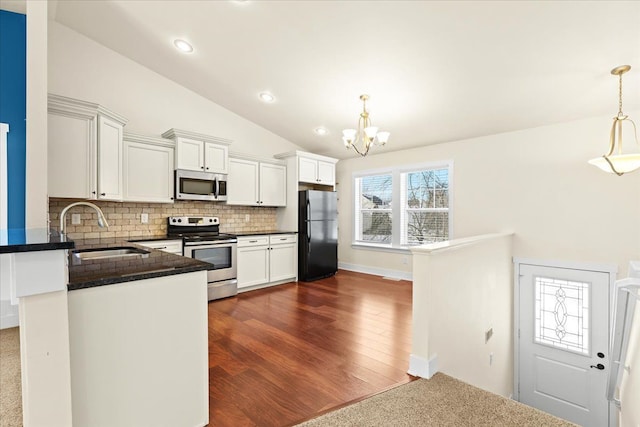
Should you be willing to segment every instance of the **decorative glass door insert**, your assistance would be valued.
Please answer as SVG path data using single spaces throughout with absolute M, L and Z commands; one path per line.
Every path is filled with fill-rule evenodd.
M 589 335 L 590 331 L 589 310 L 590 283 L 581 282 L 545 277 L 535 277 L 535 306 L 534 339 L 535 343 L 551 346 L 560 349 L 586 355 L 590 355 L 590 344 Z

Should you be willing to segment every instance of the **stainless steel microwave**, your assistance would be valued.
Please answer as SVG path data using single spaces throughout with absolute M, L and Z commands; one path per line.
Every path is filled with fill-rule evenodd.
M 175 169 L 175 200 L 227 201 L 227 175 L 199 171 L 195 171 L 180 169 Z

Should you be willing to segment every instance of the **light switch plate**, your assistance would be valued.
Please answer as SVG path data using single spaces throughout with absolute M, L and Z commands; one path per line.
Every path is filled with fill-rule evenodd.
M 72 214 L 72 220 L 71 222 L 73 225 L 77 225 L 81 224 L 81 214 Z
M 141 216 L 141 223 L 146 224 L 148 223 L 149 218 L 147 213 L 142 213 Z

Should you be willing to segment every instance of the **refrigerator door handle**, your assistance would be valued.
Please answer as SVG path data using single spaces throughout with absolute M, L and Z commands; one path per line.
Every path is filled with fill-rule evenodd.
M 310 207 L 310 202 L 308 199 L 306 203 L 307 215 L 307 219 L 306 223 L 307 227 L 307 244 L 308 254 L 312 253 L 311 252 L 311 243 L 310 245 L 311 239 L 311 225 L 310 221 L 311 219 L 310 214 L 311 216 Z

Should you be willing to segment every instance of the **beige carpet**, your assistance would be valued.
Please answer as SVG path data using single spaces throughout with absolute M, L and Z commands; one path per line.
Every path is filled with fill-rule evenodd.
M 22 421 L 21 382 L 20 357 L 19 330 L 18 327 L 0 330 L 0 427 L 22 427 Z
M 428 380 L 421 379 L 398 387 L 338 410 L 298 425 L 303 427 L 348 426 L 412 427 L 419 426 L 458 427 L 468 426 L 515 427 L 570 427 L 575 425 L 522 404 L 482 390 L 440 373 Z

